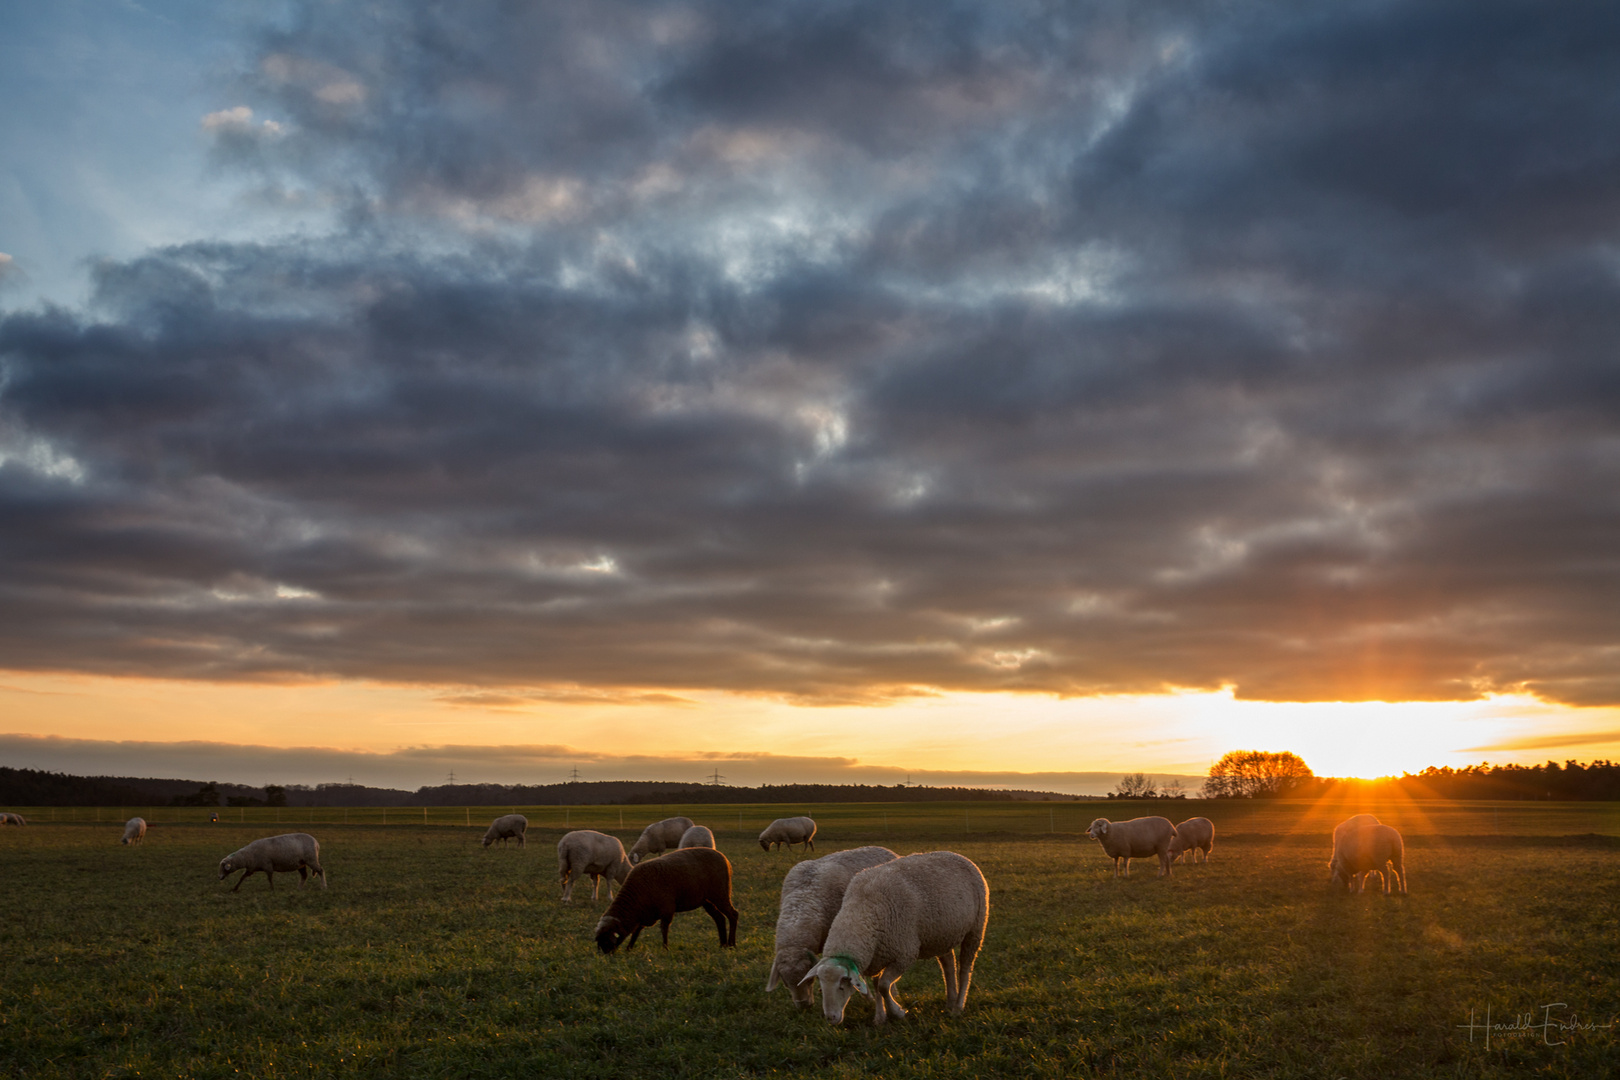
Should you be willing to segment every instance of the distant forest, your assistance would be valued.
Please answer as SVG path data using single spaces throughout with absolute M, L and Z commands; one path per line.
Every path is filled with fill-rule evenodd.
M 0 806 L 313 806 L 342 807 L 652 804 L 661 803 L 777 803 L 1074 800 L 1078 797 L 1058 793 L 912 785 L 891 786 L 800 784 L 753 787 L 704 785 L 663 781 L 570 782 L 539 785 L 452 784 L 421 787 L 414 791 L 349 784 L 295 785 L 255 787 L 209 781 L 73 775 L 0 766 Z
M 86 776 L 0 766 L 0 806 L 336 806 L 340 807 L 654 804 L 665 803 L 699 804 L 970 801 L 1073 801 L 1082 797 L 1056 793 L 955 787 L 806 784 L 764 785 L 757 787 L 704 785 L 664 781 L 569 782 L 538 785 L 452 784 L 421 787 L 414 791 L 349 784 L 295 785 L 257 787 L 197 780 Z M 1442 767 L 1371 782 L 1310 777 L 1284 793 L 1290 797 L 1316 797 L 1344 784 L 1421 799 L 1494 800 L 1620 800 L 1620 765 L 1604 759 L 1585 764 L 1570 760 L 1563 764 Z

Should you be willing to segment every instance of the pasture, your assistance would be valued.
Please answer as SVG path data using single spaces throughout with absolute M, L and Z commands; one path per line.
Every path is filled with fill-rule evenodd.
M 531 819 L 527 849 L 479 847 L 485 825 L 504 808 L 382 810 L 229 809 L 216 824 L 197 808 L 22 810 L 30 825 L 0 829 L 0 1075 L 22 1077 L 376 1076 L 381 1077 L 1092 1077 L 1582 1077 L 1620 1073 L 1620 805 L 1585 803 L 1218 803 L 1186 802 L 515 808 Z M 761 852 L 753 838 L 769 819 L 811 811 L 819 822 L 818 853 L 878 842 L 901 852 L 954 849 L 978 862 L 991 886 L 990 926 L 963 1016 L 947 1015 L 937 965 L 920 963 L 896 987 L 911 1017 L 877 1028 L 861 998 L 840 1027 L 763 990 L 771 959 L 778 889 L 793 856 Z M 679 812 L 711 827 L 734 865 L 739 947 L 722 951 L 703 912 L 678 915 L 666 953 L 652 931 L 631 952 L 600 956 L 590 934 L 605 904 L 577 886 L 573 905 L 559 905 L 554 844 L 567 828 L 598 828 L 631 843 L 645 822 Z M 1204 813 L 1218 825 L 1214 859 L 1159 881 L 1148 859 L 1117 883 L 1087 823 L 1168 810 L 1173 820 Z M 1410 896 L 1329 893 L 1325 866 L 1332 823 L 1367 809 L 1405 834 Z M 237 894 L 217 879 L 217 861 L 252 838 L 302 830 L 319 838 L 331 888 L 298 887 L 296 874 L 249 878 Z M 138 812 L 153 825 L 143 846 L 120 847 L 121 821 Z

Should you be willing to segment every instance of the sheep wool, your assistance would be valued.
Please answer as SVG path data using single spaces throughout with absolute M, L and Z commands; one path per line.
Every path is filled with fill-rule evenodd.
M 232 891 L 238 891 L 243 881 L 254 872 L 264 872 L 273 891 L 273 873 L 297 871 L 300 876 L 300 889 L 311 873 L 320 877 L 323 890 L 327 887 L 327 878 L 319 860 L 319 843 L 308 833 L 288 833 L 256 840 L 221 860 L 219 867 L 221 881 L 238 869 L 243 871 Z
M 665 851 L 678 849 L 685 834 L 695 825 L 688 817 L 676 816 L 649 824 L 630 849 L 629 858 L 633 866 L 645 858 L 659 855 Z
M 561 899 L 564 903 L 570 902 L 574 882 L 583 876 L 590 876 L 592 884 L 592 901 L 597 899 L 601 882 L 604 877 L 609 880 L 609 899 L 613 894 L 613 883 L 623 884 L 630 872 L 631 867 L 621 841 L 614 837 L 594 830 L 574 830 L 562 837 L 557 846 L 559 872 L 563 887 Z
M 768 993 L 780 983 L 786 985 L 792 1001 L 803 1008 L 814 1004 L 813 982 L 803 983 L 804 976 L 817 961 L 817 954 L 822 950 L 829 929 L 842 904 L 849 881 L 860 871 L 899 858 L 892 850 L 877 846 L 867 846 L 801 861 L 789 870 L 782 883 L 775 939 L 775 954 L 766 987 Z
M 920 959 L 937 958 L 944 981 L 948 1006 L 953 1015 L 964 1010 L 974 962 L 984 937 L 989 911 L 988 885 L 976 864 L 959 854 L 941 851 L 904 856 L 860 871 L 851 878 L 839 910 L 826 936 L 824 955 L 801 980 L 821 983 L 824 1016 L 832 1023 L 840 1023 L 851 995 L 860 992 L 873 1000 L 875 1024 L 907 1015 L 894 992 L 895 983 Z
M 723 854 L 707 847 L 676 850 L 663 857 L 634 866 L 597 925 L 594 936 L 600 951 L 609 955 L 628 938 L 626 950 L 632 949 L 643 928 L 659 922 L 666 950 L 670 925 L 676 913 L 701 908 L 715 921 L 721 947 L 734 946 L 739 915 L 732 903 L 732 866 Z

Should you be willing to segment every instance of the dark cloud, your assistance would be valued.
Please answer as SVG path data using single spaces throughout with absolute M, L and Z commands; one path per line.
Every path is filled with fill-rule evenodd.
M 1598 6 L 1444 3 L 1309 10 L 1256 3 L 1185 15 L 1177 5 L 992 5 L 665 4 L 393 6 L 368 15 L 311 4 L 268 33 L 211 126 L 220 158 L 343 210 L 341 230 L 322 238 L 177 246 L 96 268 L 94 309 L 16 312 L 0 319 L 0 658 L 5 667 L 233 679 L 333 676 L 447 684 L 452 703 L 615 698 L 716 687 L 838 703 L 949 689 L 1129 692 L 1232 686 L 1241 697 L 1281 700 L 1466 697 L 1519 689 L 1578 704 L 1620 703 L 1613 661 L 1617 596 L 1620 162 L 1614 149 L 1620 19 Z

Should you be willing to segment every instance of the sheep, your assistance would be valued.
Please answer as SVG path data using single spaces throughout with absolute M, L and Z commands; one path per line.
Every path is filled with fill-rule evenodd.
M 601 882 L 604 877 L 609 879 L 609 899 L 613 897 L 613 882 L 623 884 L 630 871 L 630 865 L 621 841 L 614 837 L 594 830 L 575 830 L 566 834 L 557 844 L 559 871 L 563 886 L 561 902 L 570 902 L 574 881 L 589 874 L 593 885 L 592 900 L 597 900 Z
M 22 815 L 10 812 L 0 813 L 0 825 L 12 825 L 23 826 L 27 824 Z
M 236 869 L 244 871 L 232 891 L 238 891 L 242 882 L 254 872 L 265 872 L 273 891 L 273 873 L 297 870 L 300 876 L 300 889 L 311 873 L 320 876 L 323 890 L 327 887 L 327 878 L 319 862 L 319 846 L 315 838 L 306 833 L 288 833 L 256 840 L 221 860 L 219 866 L 221 882 Z
M 816 822 L 808 816 L 776 819 L 758 836 L 762 850 L 770 851 L 773 845 L 787 845 L 790 851 L 793 844 L 803 843 L 806 851 L 814 849 L 814 837 L 816 833 Z
M 1399 894 L 1407 893 L 1407 879 L 1404 869 L 1404 844 L 1400 833 L 1391 826 L 1352 818 L 1335 828 L 1333 853 L 1329 862 L 1330 880 L 1334 887 L 1356 892 L 1365 891 L 1366 878 L 1375 872 L 1380 876 L 1384 895 L 1391 894 L 1391 875 L 1396 879 Z M 1386 863 L 1390 869 L 1389 875 L 1385 873 Z M 1364 819 L 1372 815 L 1358 815 Z
M 766 986 L 767 993 L 781 983 L 786 985 L 792 1001 L 803 1008 L 814 1003 L 813 988 L 800 982 L 815 963 L 842 902 L 850 879 L 861 870 L 899 858 L 896 853 L 884 847 L 869 846 L 835 853 L 798 863 L 787 873 L 782 885 L 775 939 L 775 954 Z
M 125 825 L 121 843 L 127 845 L 139 842 L 143 840 L 147 830 L 147 824 L 143 818 L 137 816 L 128 820 Z
M 711 848 L 717 847 L 713 833 L 709 828 L 698 825 L 694 825 L 683 833 L 678 846 L 681 849 L 698 847 Z
M 722 947 L 735 947 L 739 913 L 732 903 L 732 866 L 721 852 L 707 848 L 678 849 L 665 856 L 634 867 L 595 928 L 594 936 L 601 953 L 611 954 L 628 935 L 627 951 L 633 947 L 642 929 L 656 922 L 660 924 L 664 946 L 667 950 L 669 928 L 675 913 L 701 908 L 713 917 Z
M 949 1009 L 955 1015 L 964 1009 L 974 960 L 984 938 L 989 906 L 988 886 L 977 865 L 957 853 L 941 851 L 911 855 L 862 870 L 853 876 L 824 942 L 825 953 L 800 982 L 820 981 L 824 1015 L 832 1024 L 841 1022 L 849 998 L 856 990 L 873 999 L 875 1024 L 907 1015 L 894 994 L 894 985 L 918 959 L 937 958 L 942 972 Z
M 1194 817 L 1174 825 L 1176 835 L 1172 840 L 1170 848 L 1172 862 L 1179 861 L 1183 853 L 1188 853 L 1189 863 L 1198 861 L 1200 850 L 1203 856 L 1202 861 L 1207 862 L 1213 845 L 1214 830 L 1213 823 L 1206 817 Z
M 1088 828 L 1087 835 L 1101 842 L 1105 852 L 1114 861 L 1114 875 L 1117 880 L 1123 862 L 1125 876 L 1129 878 L 1129 864 L 1131 859 L 1156 855 L 1160 863 L 1159 876 L 1171 876 L 1171 847 L 1176 835 L 1176 828 L 1164 817 L 1152 816 L 1132 819 L 1121 822 L 1111 822 L 1105 818 L 1095 819 Z
M 1338 847 L 1341 837 L 1356 830 L 1381 823 L 1375 815 L 1368 813 L 1361 813 L 1352 816 L 1335 827 L 1333 834 L 1334 847 Z
M 507 839 L 517 838 L 520 848 L 526 846 L 526 830 L 528 822 L 526 817 L 515 813 L 498 817 L 492 822 L 481 841 L 482 847 L 487 848 L 497 841 L 504 845 Z
M 630 850 L 629 859 L 633 866 L 644 858 L 658 855 L 667 850 L 678 849 L 685 834 L 694 824 L 688 817 L 676 816 L 647 825 Z

